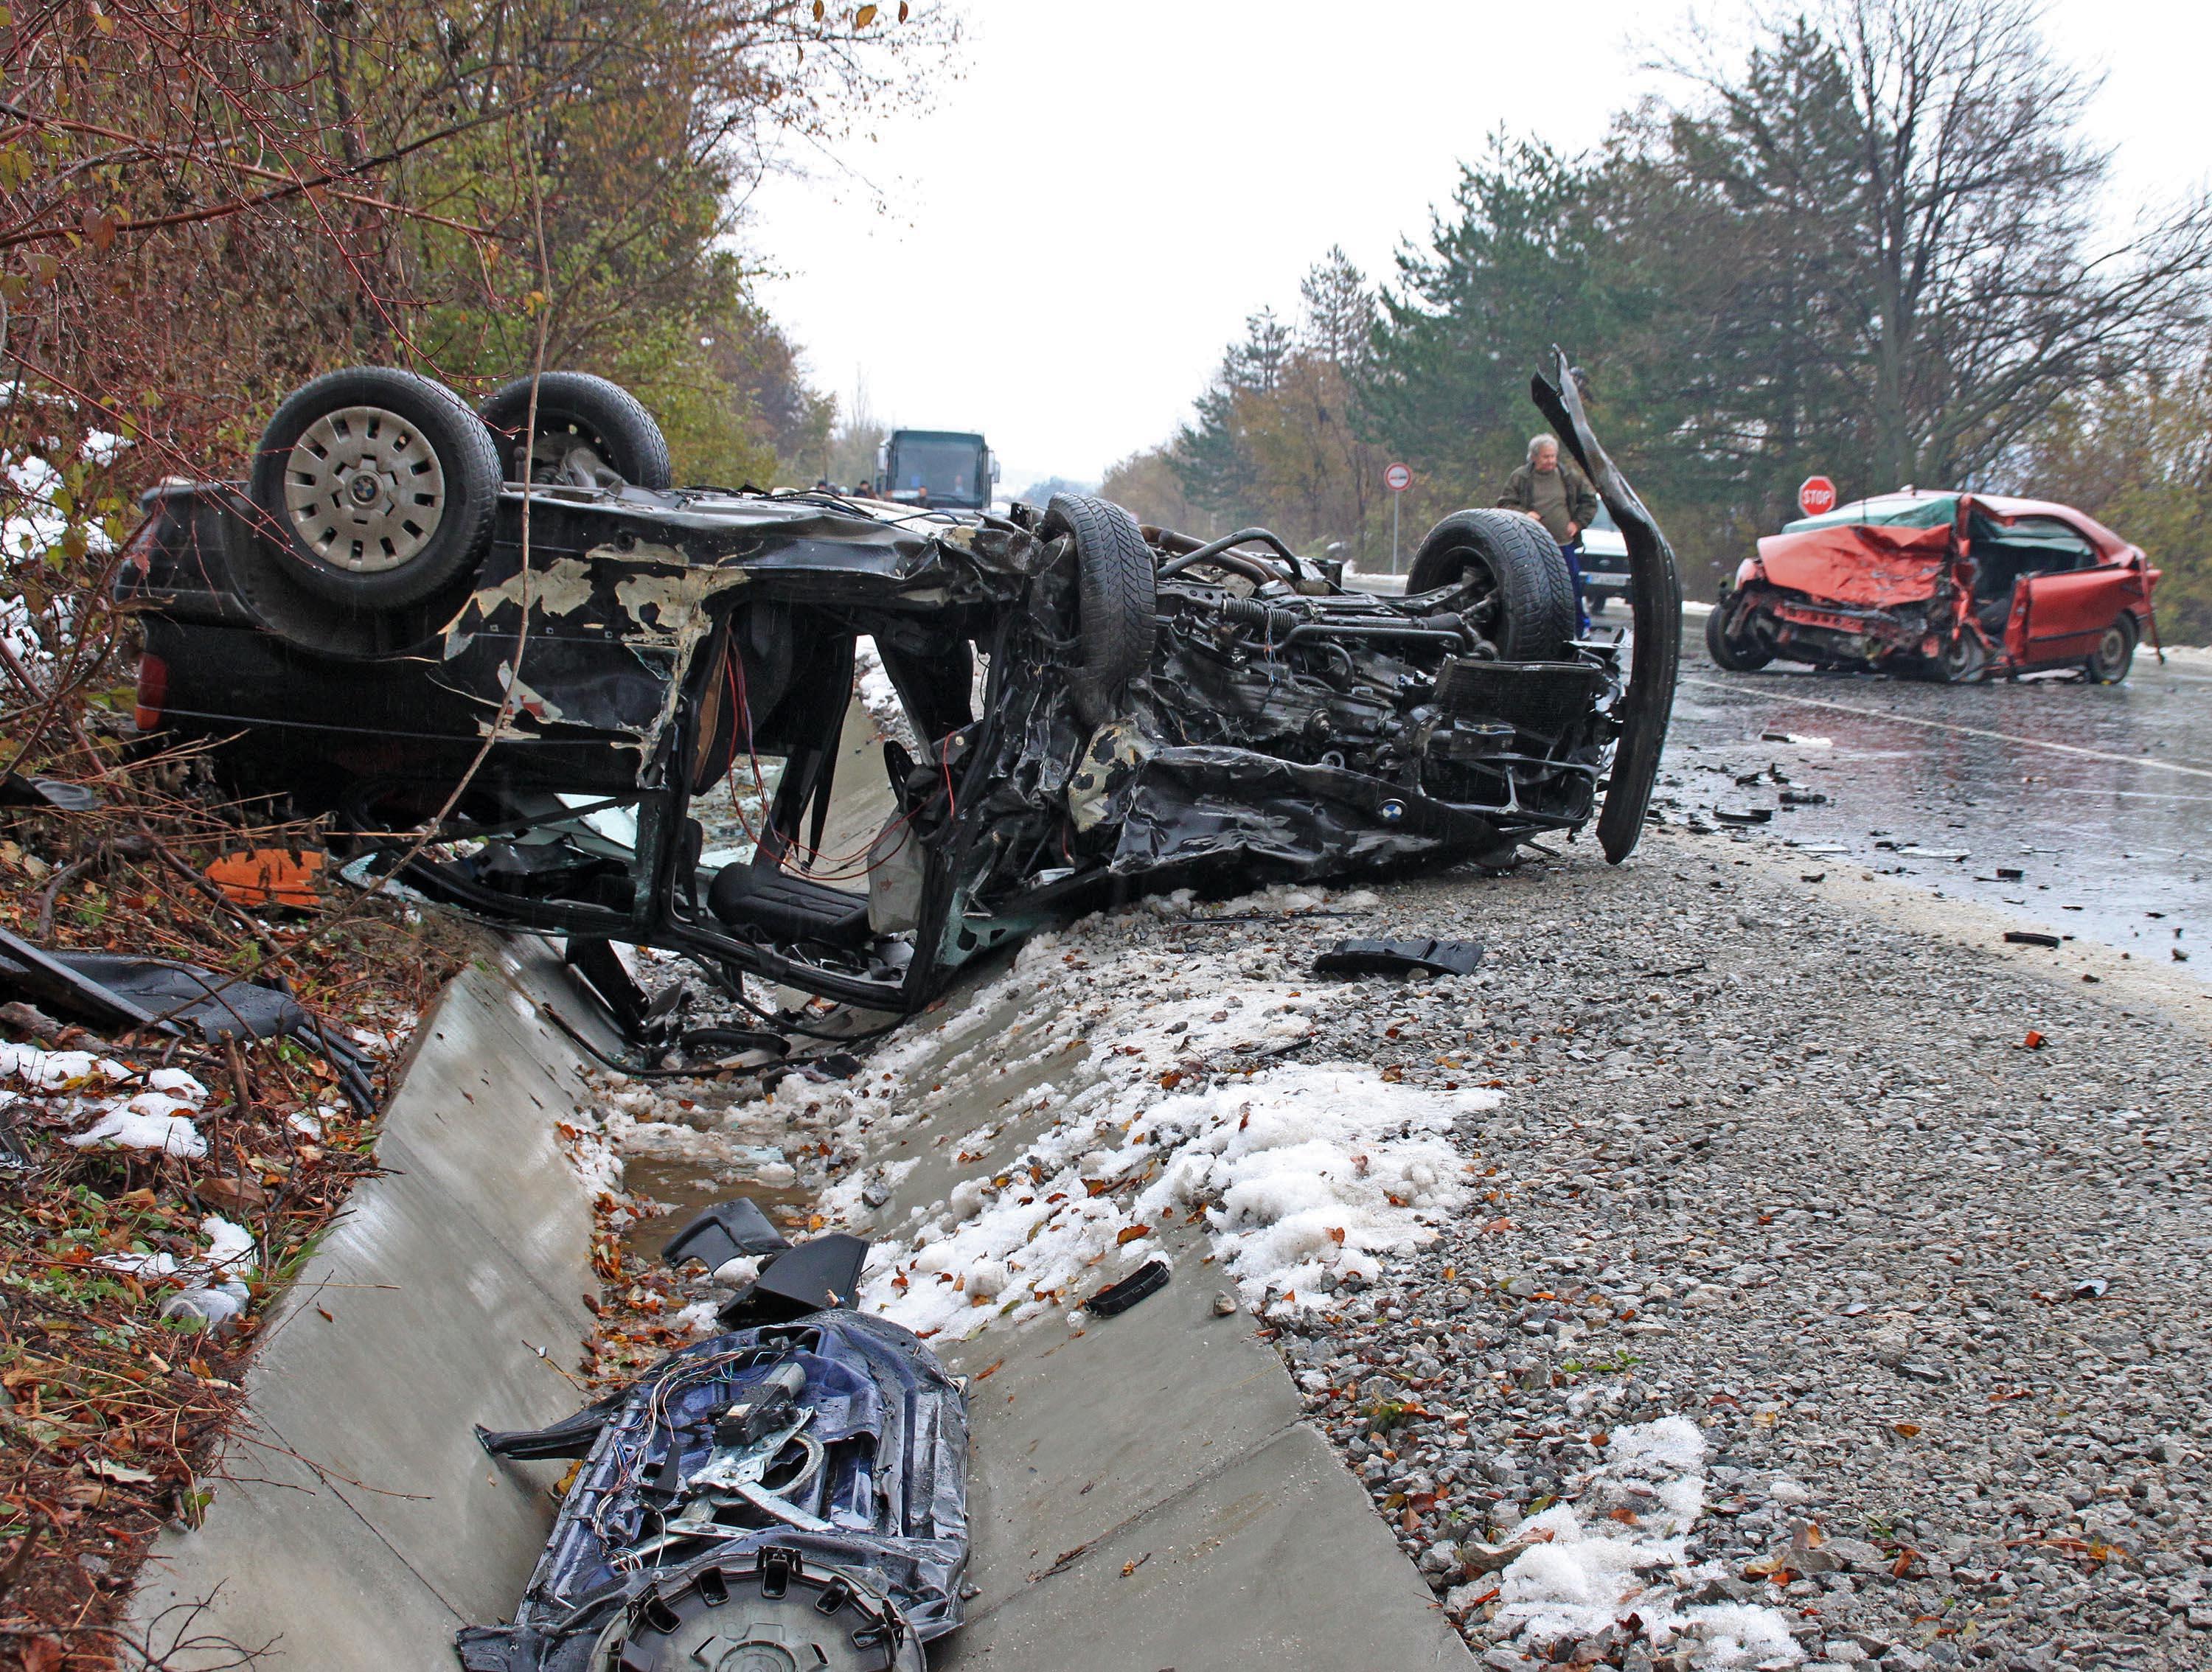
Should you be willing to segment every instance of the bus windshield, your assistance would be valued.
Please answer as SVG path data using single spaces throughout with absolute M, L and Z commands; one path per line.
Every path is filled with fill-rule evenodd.
M 901 500 L 925 496 L 930 503 L 976 506 L 987 502 L 988 487 L 981 482 L 985 453 L 978 438 L 940 437 L 902 437 L 895 444 L 890 461 L 889 492 Z

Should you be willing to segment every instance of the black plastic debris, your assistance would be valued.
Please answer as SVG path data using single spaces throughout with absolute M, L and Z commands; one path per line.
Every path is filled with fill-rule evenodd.
M 2003 939 L 2006 943 L 2056 949 L 2062 945 L 2061 936 L 2043 932 L 2022 930 L 2008 930 L 2004 933 Z
M 1170 1268 L 1164 1262 L 1152 1259 L 1129 1275 L 1102 1290 L 1084 1304 L 1083 1310 L 1097 1317 L 1112 1317 L 1127 1311 L 1169 1284 Z
M 2023 868 L 1998 866 L 1995 869 L 1995 875 L 1999 880 L 2010 881 L 2024 881 L 2025 872 Z
M 717 1316 L 726 1328 L 783 1321 L 819 1309 L 850 1306 L 855 1295 L 869 1245 L 865 1239 L 842 1233 L 830 1233 L 771 1256 L 754 1281 L 724 1304 Z
M 98 795 L 88 787 L 47 778 L 27 776 L 9 772 L 0 776 L 0 808 L 29 808 L 47 811 L 84 812 L 94 810 L 100 805 Z
M 791 1246 L 752 1200 L 741 1197 L 708 1207 L 674 1235 L 663 1249 L 663 1258 L 669 1266 L 679 1268 L 688 1260 L 701 1260 L 711 1274 L 733 1257 L 776 1254 Z
M 896 1323 L 831 1309 L 795 1321 L 721 1335 L 676 1353 L 617 1393 L 546 1430 L 478 1436 L 492 1456 L 514 1459 L 582 1458 L 511 1625 L 464 1629 L 456 1639 L 461 1665 L 471 1672 L 679 1672 L 700 1668 L 804 1667 L 836 1672 L 921 1672 L 921 1645 L 958 1626 L 969 1543 L 966 1491 L 968 1426 L 965 1396 L 926 1345 Z
M 1484 953 L 1481 944 L 1469 940 L 1406 938 L 1399 939 L 1346 939 L 1317 957 L 1313 966 L 1318 975 L 1410 975 L 1464 976 L 1476 972 Z
M 286 1038 L 322 1056 L 331 1065 L 349 1102 L 364 1115 L 374 1107 L 368 1059 L 348 1041 L 331 1036 L 293 996 L 277 988 L 185 963 L 118 954 L 50 951 L 0 928 L 0 988 L 103 1027 L 179 1034 L 194 1028 L 210 1044 L 246 1038 Z
M 1753 808 L 1739 811 L 1716 809 L 1712 816 L 1723 824 L 1742 826 L 1763 824 L 1771 822 L 1772 809 Z
M 1785 788 L 1780 794 L 1780 801 L 1786 806 L 1811 806 L 1826 805 L 1830 798 L 1824 793 Z

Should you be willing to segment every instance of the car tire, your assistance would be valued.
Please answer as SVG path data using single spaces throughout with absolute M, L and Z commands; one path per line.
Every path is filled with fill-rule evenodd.
M 1986 648 L 1972 632 L 1960 630 L 1943 647 L 1932 666 L 1933 675 L 1942 684 L 1964 684 L 1980 683 L 1987 677 L 1990 660 Z
M 1759 671 L 1772 660 L 1772 653 L 1755 639 L 1747 644 L 1729 638 L 1725 632 L 1725 623 L 1730 611 L 1729 600 L 1724 596 L 1706 617 L 1705 642 L 1710 659 L 1723 671 L 1746 672 Z
M 1407 580 L 1407 593 L 1413 596 L 1463 581 L 1471 570 L 1479 570 L 1489 584 L 1486 591 L 1462 613 L 1497 648 L 1500 659 L 1510 661 L 1554 661 L 1566 660 L 1579 623 L 1572 575 L 1558 545 L 1539 523 L 1508 510 L 1470 509 L 1448 515 L 1427 533 L 1417 552 Z
M 653 416 L 630 392 L 607 379 L 580 372 L 554 371 L 538 377 L 532 480 L 564 481 L 574 485 L 605 485 L 600 471 L 580 466 L 573 470 L 538 456 L 559 441 L 588 451 L 598 464 L 629 485 L 658 490 L 672 486 L 672 465 L 665 436 Z M 477 409 L 498 452 L 502 482 L 523 481 L 521 431 L 529 419 L 532 379 L 526 375 L 501 386 Z
M 2092 684 L 2115 684 L 2124 681 L 2131 669 L 2132 660 L 2140 636 L 2132 614 L 2123 614 L 2104 631 L 2095 649 L 2085 661 L 2084 667 Z
M 1149 668 L 1156 630 L 1157 582 L 1156 561 L 1134 518 L 1120 506 L 1092 496 L 1053 495 L 1041 529 L 1048 538 L 1068 537 L 1077 563 L 1077 660 L 1069 682 L 1078 715 L 1087 724 L 1095 727 L 1126 711 L 1127 684 Z
M 498 497 L 499 459 L 483 427 L 456 394 L 436 381 L 399 368 L 366 367 L 332 372 L 301 386 L 281 404 L 263 434 L 253 460 L 249 492 L 260 519 L 259 539 L 246 543 L 311 594 L 359 610 L 396 611 L 428 598 L 476 568 L 489 544 Z

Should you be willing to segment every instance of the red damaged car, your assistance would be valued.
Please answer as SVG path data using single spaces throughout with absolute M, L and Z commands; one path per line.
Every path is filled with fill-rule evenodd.
M 1717 666 L 1750 672 L 1778 657 L 1826 668 L 1889 670 L 1958 684 L 2038 670 L 2076 667 L 2098 684 L 2124 679 L 2138 641 L 2154 628 L 2151 595 L 2160 575 L 2140 550 L 2080 511 L 2056 503 L 1962 492 L 1904 491 L 1862 501 L 1786 525 L 1782 532 L 1759 539 L 1757 556 L 1746 560 L 1706 623 L 1706 648 Z

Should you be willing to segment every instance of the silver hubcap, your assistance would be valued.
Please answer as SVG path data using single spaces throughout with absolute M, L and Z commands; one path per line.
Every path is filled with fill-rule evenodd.
M 2118 666 L 2125 651 L 2125 638 L 2118 628 L 2115 627 L 2107 629 L 2102 639 L 2100 648 L 2100 658 L 2102 666 L 2108 670 Z
M 441 467 L 429 442 L 410 422 L 386 409 L 354 405 L 326 414 L 307 428 L 290 450 L 285 474 L 287 504 L 294 529 L 308 549 L 333 567 L 363 575 L 390 571 L 413 560 L 434 536 L 443 519 L 446 488 Z

